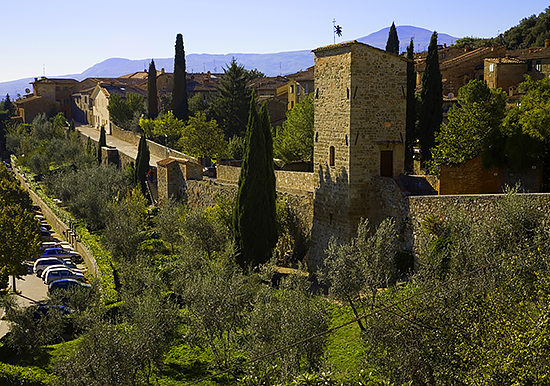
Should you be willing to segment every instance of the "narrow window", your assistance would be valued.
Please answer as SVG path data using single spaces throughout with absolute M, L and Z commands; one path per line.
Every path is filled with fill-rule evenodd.
M 334 146 L 331 146 L 329 150 L 329 164 L 330 166 L 334 166 L 335 164 L 335 150 Z

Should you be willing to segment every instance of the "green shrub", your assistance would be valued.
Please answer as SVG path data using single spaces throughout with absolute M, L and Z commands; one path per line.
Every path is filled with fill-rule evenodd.
M 0 362 L 0 385 L 4 385 L 9 386 L 13 385 L 30 386 L 47 386 L 56 384 L 57 378 L 53 375 L 49 374 L 45 371 L 41 369 L 33 367 L 23 367 L 6 364 Z

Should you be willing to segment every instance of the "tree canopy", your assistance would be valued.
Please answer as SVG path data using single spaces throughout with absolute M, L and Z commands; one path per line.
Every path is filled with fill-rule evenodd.
M 394 23 L 393 21 L 389 31 L 388 41 L 387 39 L 387 41 L 385 50 L 390 53 L 399 54 L 399 41 L 397 31 Z
M 287 119 L 283 122 L 282 127 L 278 127 L 275 137 L 273 141 L 275 157 L 280 159 L 287 163 L 298 161 L 311 163 L 313 158 L 314 117 L 314 94 L 311 93 L 301 102 L 297 104 L 290 110 L 286 114 Z
M 271 252 L 277 243 L 276 210 L 275 204 L 276 198 L 272 143 L 269 117 L 266 104 L 262 106 L 259 115 L 256 109 L 256 99 L 253 93 L 250 102 L 250 115 L 247 128 L 246 147 L 238 185 L 234 217 L 235 242 L 237 247 L 237 261 L 243 269 L 255 268 L 260 264 L 267 262 L 271 256 Z
M 205 113 L 197 112 L 194 117 L 190 117 L 186 125 L 181 128 L 181 136 L 178 141 L 178 148 L 184 153 L 194 157 L 204 157 L 217 158 L 224 155 L 227 146 L 222 129 L 218 127 L 216 120 L 207 120 Z
M 181 120 L 186 121 L 188 118 L 188 102 L 186 76 L 186 68 L 184 47 L 182 34 L 177 34 L 176 38 L 175 49 L 173 84 L 172 99 L 172 109 L 174 116 Z
M 459 105 L 455 105 L 448 110 L 448 123 L 441 126 L 441 130 L 436 136 L 436 145 L 432 150 L 433 165 L 437 167 L 442 164 L 458 164 L 481 155 L 496 144 L 492 142 L 498 135 L 505 112 L 507 97 L 506 93 L 501 89 L 490 89 L 483 81 L 471 80 L 468 84 L 460 88 L 457 99 Z
M 421 103 L 420 120 L 418 128 L 418 133 L 422 155 L 422 161 L 431 161 L 431 154 L 430 149 L 435 145 L 435 135 L 438 131 L 442 121 L 443 113 L 442 102 L 443 104 L 442 87 L 442 80 L 439 66 L 439 62 L 437 42 L 437 32 L 434 31 L 431 37 L 426 60 L 425 70 L 422 77 Z
M 229 65 L 224 68 L 224 76 L 220 78 L 220 84 L 217 88 L 218 94 L 210 103 L 214 116 L 223 129 L 226 138 L 230 138 L 236 135 L 243 136 L 245 132 L 249 113 L 249 103 L 251 95 L 251 91 L 248 86 L 251 76 L 249 72 L 233 58 Z
M 154 119 L 158 114 L 158 105 L 157 86 L 156 82 L 157 74 L 155 64 L 153 59 L 151 61 L 148 72 L 147 93 L 147 104 L 148 106 L 147 115 L 149 119 Z

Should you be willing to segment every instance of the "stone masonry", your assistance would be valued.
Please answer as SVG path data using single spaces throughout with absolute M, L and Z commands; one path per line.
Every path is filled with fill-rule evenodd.
M 343 242 L 350 240 L 361 218 L 380 218 L 384 216 L 377 212 L 379 207 L 376 203 L 382 199 L 373 187 L 374 179 L 380 176 L 392 177 L 404 171 L 404 149 L 406 106 L 406 59 L 358 42 L 353 41 L 319 48 L 313 51 L 315 55 L 315 99 L 314 170 L 316 178 L 313 225 L 309 258 L 310 270 L 315 270 L 324 258 L 324 252 L 332 236 Z

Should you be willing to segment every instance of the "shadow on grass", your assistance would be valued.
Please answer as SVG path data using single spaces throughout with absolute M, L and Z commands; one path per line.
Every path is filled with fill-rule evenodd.
M 191 347 L 185 344 L 181 344 L 172 347 L 165 356 L 164 365 L 160 371 L 160 374 L 162 378 L 180 382 L 190 382 L 199 380 L 213 374 L 218 371 L 212 368 L 211 363 L 212 359 L 206 350 Z M 235 378 L 230 375 L 223 375 L 223 376 L 211 379 L 200 383 L 200 385 L 224 385 L 235 384 Z

